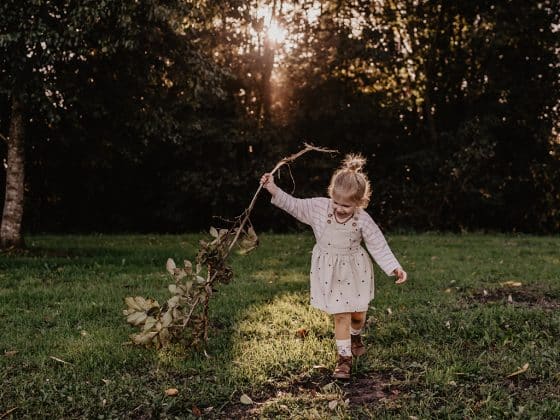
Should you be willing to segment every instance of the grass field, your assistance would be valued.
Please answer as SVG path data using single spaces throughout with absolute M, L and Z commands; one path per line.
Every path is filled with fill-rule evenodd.
M 26 238 L 29 248 L 24 254 L 0 254 L 0 418 L 186 418 L 190 417 L 379 418 L 393 417 L 406 418 L 559 418 L 560 410 L 560 238 L 552 237 L 431 234 L 387 236 L 394 251 L 409 274 L 409 283 L 399 287 L 377 269 L 376 274 L 376 297 L 369 309 L 369 326 L 365 339 L 369 351 L 355 365 L 351 382 L 335 382 L 329 377 L 335 361 L 332 319 L 308 306 L 308 274 L 312 235 L 262 235 L 260 247 L 252 254 L 233 258 L 235 281 L 217 292 L 211 306 L 211 334 L 206 355 L 174 347 L 160 352 L 131 346 L 128 335 L 134 332 L 121 315 L 125 296 L 142 295 L 165 301 L 170 280 L 164 269 L 168 256 L 178 261 L 195 256 L 199 235 L 167 236 L 39 236 Z M 252 399 L 252 405 L 239 402 L 243 393 Z M 178 388 L 175 398 L 165 394 L 167 388 Z M 302 327 L 308 334 L 303 338 L 295 332 Z

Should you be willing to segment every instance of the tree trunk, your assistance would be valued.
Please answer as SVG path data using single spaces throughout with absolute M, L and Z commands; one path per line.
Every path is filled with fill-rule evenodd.
M 24 116 L 23 105 L 19 99 L 13 96 L 12 101 L 11 118 L 9 132 L 9 136 L 7 139 L 7 158 L 6 181 L 5 199 L 1 226 L 0 231 L 0 248 L 19 247 L 23 247 L 23 239 L 21 231 L 21 226 L 23 214 L 24 188 L 24 165 L 25 161 L 24 150 Z
M 269 124 L 271 119 L 272 95 L 271 77 L 274 65 L 275 51 L 276 46 L 273 40 L 269 39 L 269 34 L 265 34 L 263 47 L 262 68 L 261 93 L 262 102 L 261 103 L 261 112 L 260 112 L 262 120 L 265 126 Z M 276 20 L 276 0 L 274 0 L 272 7 L 271 16 L 269 24 Z

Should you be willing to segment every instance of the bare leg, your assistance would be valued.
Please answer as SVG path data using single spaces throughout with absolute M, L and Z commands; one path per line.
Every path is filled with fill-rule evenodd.
M 333 373 L 333 377 L 339 379 L 349 379 L 351 375 L 352 360 L 351 345 L 350 331 L 351 317 L 351 313 L 340 313 L 334 315 L 335 329 L 335 337 L 337 346 L 338 356 L 337 364 Z
M 351 335 L 351 348 L 353 356 L 360 356 L 365 354 L 366 350 L 364 345 L 362 341 L 361 334 Z M 351 314 L 351 325 L 353 330 L 361 330 L 365 323 L 365 318 L 366 312 L 356 312 Z M 352 331 L 353 334 L 357 331 Z
M 340 313 L 334 315 L 335 329 L 335 340 L 345 340 L 350 339 L 350 333 L 351 313 Z
M 363 328 L 363 327 L 365 323 L 365 318 L 366 312 L 355 312 L 351 313 L 351 325 L 353 329 L 357 330 Z

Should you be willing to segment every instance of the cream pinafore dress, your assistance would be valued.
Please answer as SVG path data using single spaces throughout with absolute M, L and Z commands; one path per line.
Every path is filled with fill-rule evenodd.
M 358 226 L 358 219 L 356 215 L 344 223 L 340 223 L 335 219 L 332 209 L 329 209 L 325 229 L 313 249 L 310 276 L 310 302 L 312 306 L 331 314 L 350 312 L 362 312 L 367 311 L 369 303 L 374 298 L 374 287 L 373 264 L 366 250 L 361 246 L 362 238 L 361 232 Z

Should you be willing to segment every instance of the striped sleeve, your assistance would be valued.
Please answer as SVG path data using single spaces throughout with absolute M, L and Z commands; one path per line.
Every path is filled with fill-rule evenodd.
M 302 199 L 296 198 L 278 188 L 278 190 L 271 200 L 271 203 L 288 213 L 303 223 L 313 226 L 316 224 L 316 208 L 318 203 L 316 198 Z
M 387 275 L 393 275 L 393 271 L 397 268 L 401 268 L 401 266 L 390 249 L 388 244 L 380 229 L 370 216 L 364 211 L 362 211 L 362 235 L 367 249 L 375 261 Z

